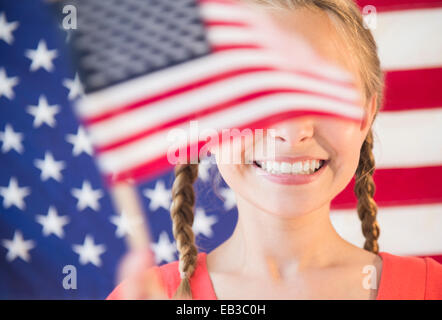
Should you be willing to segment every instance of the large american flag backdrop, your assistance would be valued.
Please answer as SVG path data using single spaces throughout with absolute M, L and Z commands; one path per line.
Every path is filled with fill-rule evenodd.
M 83 124 L 79 122 L 73 112 L 75 101 L 84 94 L 77 72 L 71 67 L 67 44 L 72 41 L 70 32 L 63 30 L 53 16 L 50 5 L 42 1 L 35 1 L 24 4 L 6 0 L 0 2 L 0 163 L 0 298 L 55 298 L 66 299 L 87 298 L 102 299 L 115 287 L 115 273 L 118 261 L 127 250 L 124 239 L 128 231 L 128 220 L 113 208 L 109 193 L 94 160 L 97 156 Z M 431 256 L 442 262 L 442 135 L 440 131 L 442 120 L 442 43 L 438 34 L 442 29 L 442 1 L 379 1 L 359 1 L 359 6 L 374 5 L 377 11 L 375 34 L 383 68 L 386 72 L 385 105 L 375 123 L 375 150 L 377 169 L 374 176 L 377 187 L 375 199 L 379 206 L 378 219 L 381 227 L 380 250 L 402 255 Z M 234 194 L 218 176 L 217 168 L 207 158 L 200 166 L 199 178 L 196 184 L 197 199 L 194 229 L 200 250 L 208 252 L 228 238 L 234 229 L 237 217 Z M 172 237 L 169 213 L 173 174 L 170 170 L 142 181 L 136 186 L 148 219 L 153 240 L 152 247 L 158 265 L 177 260 L 177 251 Z M 364 243 L 356 211 L 352 182 L 332 203 L 332 222 L 343 237 L 360 246 Z M 63 289 L 63 268 L 68 265 L 77 267 L 77 289 Z

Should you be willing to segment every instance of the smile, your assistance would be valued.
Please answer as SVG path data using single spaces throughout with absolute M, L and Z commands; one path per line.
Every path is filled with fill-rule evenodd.
M 253 165 L 258 175 L 262 176 L 270 181 L 282 184 L 303 184 L 311 182 L 317 179 L 325 169 L 328 164 L 328 160 L 318 159 L 308 159 L 308 160 L 292 162 L 280 161 L 264 161 L 254 160 Z

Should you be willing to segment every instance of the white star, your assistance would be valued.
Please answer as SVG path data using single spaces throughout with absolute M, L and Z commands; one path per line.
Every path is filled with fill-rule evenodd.
M 86 133 L 85 129 L 79 125 L 78 130 L 76 135 L 72 134 L 70 134 L 66 135 L 66 139 L 69 143 L 73 144 L 73 150 L 72 152 L 74 156 L 77 156 L 84 152 L 90 155 L 92 155 L 93 151 L 91 142 L 89 138 Z
M 69 100 L 73 100 L 78 97 L 82 96 L 84 93 L 82 85 L 79 78 L 78 74 L 76 74 L 74 79 L 73 80 L 69 79 L 64 79 L 63 82 L 63 86 L 65 86 L 69 91 L 68 98 Z
M 224 206 L 225 210 L 229 211 L 231 209 L 236 206 L 236 201 L 235 194 L 233 190 L 229 188 L 221 188 L 220 193 L 221 195 L 224 199 Z
M 48 50 L 45 40 L 41 39 L 38 44 L 37 48 L 34 50 L 26 50 L 25 55 L 28 58 L 32 60 L 31 66 L 30 67 L 30 71 L 35 71 L 43 67 L 46 71 L 51 72 L 54 68 L 52 60 L 58 56 L 57 50 Z
M 22 144 L 23 134 L 18 132 L 14 132 L 12 125 L 9 124 L 9 123 L 5 125 L 5 131 L 0 131 L 0 141 L 2 141 L 2 152 L 5 153 L 9 152 L 12 149 L 19 153 L 23 153 L 23 146 Z
M 96 211 L 100 209 L 99 199 L 103 196 L 103 192 L 99 189 L 93 190 L 89 181 L 85 180 L 82 185 L 82 189 L 77 189 L 75 188 L 71 190 L 73 196 L 78 199 L 77 208 L 79 210 L 83 210 L 88 207 Z
M 37 159 L 34 161 L 34 165 L 39 169 L 41 170 L 41 177 L 42 181 L 47 181 L 50 177 L 59 182 L 62 180 L 62 176 L 60 171 L 64 169 L 65 167 L 64 161 L 55 161 L 51 152 L 47 151 L 45 154 L 45 156 L 44 160 Z
M 38 106 L 28 106 L 27 112 L 33 116 L 34 116 L 34 120 L 33 124 L 34 128 L 39 127 L 44 123 L 51 127 L 54 127 L 56 123 L 55 116 L 59 111 L 60 107 L 57 105 L 49 105 L 47 100 L 45 96 L 41 95 L 39 98 Z
M 17 85 L 19 81 L 18 79 L 20 78 L 16 77 L 12 77 L 8 78 L 6 72 L 4 68 L 0 68 L 0 99 L 3 95 L 10 100 L 14 99 L 15 94 L 13 90 L 13 87 Z
M 12 32 L 19 26 L 19 22 L 15 21 L 15 22 L 8 23 L 7 19 L 6 21 L 6 16 L 4 12 L 0 15 L 0 39 L 3 40 L 10 45 L 13 43 L 14 39 Z
M 64 238 L 64 232 L 63 227 L 70 222 L 68 216 L 59 216 L 55 207 L 51 206 L 50 205 L 47 216 L 41 215 L 36 215 L 36 221 L 44 227 L 42 231 L 44 236 L 48 236 L 53 233 L 60 238 Z
M 7 261 L 11 262 L 18 257 L 26 262 L 30 262 L 30 256 L 28 251 L 35 247 L 35 242 L 31 240 L 24 240 L 21 232 L 16 230 L 12 240 L 3 239 L 2 244 L 8 251 L 6 258 Z
M 0 195 L 4 198 L 3 203 L 3 207 L 7 209 L 8 208 L 13 205 L 22 210 L 26 209 L 26 205 L 24 201 L 24 197 L 28 196 L 31 192 L 29 187 L 25 187 L 19 188 L 17 180 L 15 177 L 11 177 L 9 183 L 8 187 L 0 187 Z
M 196 236 L 201 233 L 202 234 L 207 237 L 211 237 L 213 236 L 212 225 L 216 223 L 218 219 L 214 216 L 207 216 L 202 208 L 197 208 L 196 210 L 193 227 L 192 228 Z
M 176 247 L 175 243 L 170 242 L 167 232 L 163 231 L 159 236 L 158 242 L 156 243 L 152 243 L 152 250 L 154 251 L 156 263 L 157 264 L 161 263 L 162 261 L 171 262 L 175 260 Z
M 142 220 L 140 219 L 129 218 L 125 212 L 124 211 L 119 215 L 114 215 L 110 217 L 111 222 L 117 227 L 115 234 L 115 236 L 119 238 L 123 237 L 128 234 L 132 234 L 133 230 L 133 226 L 138 225 L 142 223 Z
M 100 267 L 102 264 L 100 257 L 106 250 L 106 248 L 104 244 L 95 245 L 92 235 L 86 235 L 83 245 L 73 245 L 73 251 L 79 255 L 79 260 L 80 264 L 84 265 L 91 262 L 94 266 Z
M 170 209 L 171 201 L 171 190 L 165 188 L 164 181 L 160 180 L 156 182 L 155 189 L 148 189 L 144 190 L 143 194 L 148 198 L 150 199 L 149 208 L 149 209 L 153 211 L 157 210 L 160 206 L 164 208 L 165 210 L 169 210 Z

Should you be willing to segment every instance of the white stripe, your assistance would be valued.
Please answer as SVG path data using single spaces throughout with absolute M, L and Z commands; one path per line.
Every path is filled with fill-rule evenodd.
M 360 119 L 363 109 L 345 103 L 337 102 L 333 102 L 316 96 L 284 94 L 280 94 L 276 96 L 264 97 L 241 105 L 241 107 L 233 108 L 212 114 L 198 120 L 199 132 L 201 134 L 208 130 L 215 130 L 219 131 L 225 128 L 232 128 L 239 127 L 249 122 L 265 118 L 271 115 L 275 114 L 275 110 L 282 112 L 308 108 L 309 110 L 328 111 L 332 106 L 340 114 L 356 119 Z M 110 151 L 98 155 L 98 159 L 101 168 L 105 174 L 109 174 L 126 170 L 132 168 L 158 156 L 164 155 L 174 141 L 167 142 L 167 136 L 171 129 L 168 129 L 157 132 L 153 135 Z M 177 127 L 183 130 L 189 135 L 189 122 Z
M 437 109 L 415 110 L 395 112 L 380 112 L 375 121 L 373 126 L 374 130 L 374 152 L 376 163 L 378 168 L 417 167 L 437 165 L 442 165 L 442 108 L 435 108 Z
M 248 94 L 264 90 L 270 90 L 276 88 L 304 89 L 319 93 L 323 93 L 357 103 L 359 96 L 357 91 L 304 76 L 300 76 L 283 72 L 272 72 L 247 74 L 212 84 L 202 89 L 193 90 L 134 110 L 95 124 L 90 127 L 93 141 L 99 146 L 117 141 L 165 122 L 171 121 L 177 118 L 203 110 L 208 107 Z M 298 93 L 293 93 L 294 97 Z M 116 126 L 120 130 L 115 130 Z
M 438 255 L 442 254 L 442 234 L 441 230 L 442 222 L 442 204 L 435 204 L 433 205 L 426 205 L 387 207 L 379 208 L 377 218 L 380 228 L 379 246 L 381 251 L 399 255 Z M 357 215 L 356 210 L 331 210 L 331 220 L 337 232 L 346 240 L 357 246 L 362 247 L 365 240 L 361 231 L 361 223 Z
M 439 66 L 442 66 L 442 8 L 435 8 L 431 9 L 405 10 L 379 13 L 377 16 L 377 27 L 372 31 L 378 46 L 378 51 L 383 69 L 387 70 L 414 69 Z
M 102 114 L 104 112 L 115 110 L 124 105 L 131 103 L 147 96 L 152 96 L 171 89 L 171 79 L 174 88 L 187 84 L 196 80 L 241 68 L 264 66 L 280 68 L 286 70 L 285 66 L 280 64 L 280 59 L 267 52 L 252 50 L 240 50 L 233 52 L 223 52 L 204 57 L 157 72 L 121 83 L 93 93 L 89 94 L 77 104 L 77 111 L 80 116 L 86 119 Z M 336 73 L 334 79 L 341 81 L 345 81 L 349 78 L 343 72 L 339 78 Z M 327 76 L 323 72 L 318 75 Z

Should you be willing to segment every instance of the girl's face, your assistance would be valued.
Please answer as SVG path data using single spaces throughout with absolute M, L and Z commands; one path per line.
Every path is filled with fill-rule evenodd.
M 332 199 L 345 188 L 352 178 L 357 168 L 361 147 L 370 127 L 375 110 L 375 95 L 365 108 L 367 116 L 361 124 L 345 120 L 323 116 L 306 116 L 290 119 L 272 126 L 271 130 L 265 130 L 261 137 L 254 135 L 247 136 L 242 142 L 238 139 L 228 147 L 224 145 L 219 149 L 211 150 L 215 155 L 219 171 L 226 182 L 237 196 L 248 202 L 258 209 L 277 216 L 289 218 L 313 211 L 329 204 Z M 274 12 L 279 23 L 285 28 L 295 30 L 325 59 L 355 73 L 355 69 L 348 63 L 351 59 L 349 50 L 343 50 L 343 45 L 326 13 L 300 9 L 290 12 Z M 305 159 L 318 160 L 325 160 L 325 164 L 314 174 L 295 174 L 290 176 L 272 175 L 263 171 L 252 161 L 275 160 L 280 166 L 285 162 L 284 168 L 293 172 L 301 167 L 306 167 Z M 241 154 L 241 164 L 225 163 L 225 154 Z M 265 155 L 264 160 L 262 151 L 270 144 L 274 144 L 274 152 Z M 362 109 L 364 104 L 362 89 L 360 89 Z M 359 80 L 358 87 L 362 87 Z

